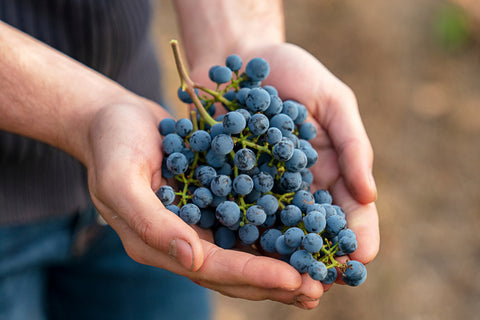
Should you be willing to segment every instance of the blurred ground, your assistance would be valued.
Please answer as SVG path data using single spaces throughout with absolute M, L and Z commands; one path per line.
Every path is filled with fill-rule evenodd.
M 369 277 L 365 284 L 357 288 L 336 286 L 323 297 L 318 308 L 312 311 L 304 311 L 272 302 L 249 302 L 216 295 L 216 319 L 337 319 L 478 319 L 480 312 L 480 150 L 480 32 L 478 28 L 478 2 L 465 0 L 457 0 L 466 6 L 468 15 L 458 11 L 441 0 L 286 0 L 287 40 L 307 49 L 356 92 L 365 126 L 375 150 L 374 172 L 379 190 L 378 206 L 381 228 L 381 249 L 377 259 L 368 266 Z M 176 36 L 170 1 L 162 1 L 155 26 L 161 43 L 166 47 L 169 39 Z M 172 64 L 166 81 L 176 88 L 178 83 Z M 170 58 L 169 48 L 163 48 L 166 58 Z M 169 95 L 174 97 L 175 91 L 169 88 Z

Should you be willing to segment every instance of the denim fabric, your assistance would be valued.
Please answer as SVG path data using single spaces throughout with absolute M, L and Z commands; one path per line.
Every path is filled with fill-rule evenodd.
M 210 302 L 208 291 L 187 279 L 164 270 L 139 264 L 127 256 L 117 235 L 110 227 L 96 224 L 96 210 L 90 209 L 80 214 L 28 225 L 0 227 L 0 320 L 22 320 L 65 319 L 70 320 L 113 319 L 117 320 L 128 319 L 210 319 Z

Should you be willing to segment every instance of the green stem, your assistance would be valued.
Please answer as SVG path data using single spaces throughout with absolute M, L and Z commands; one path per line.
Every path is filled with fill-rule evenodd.
M 190 78 L 187 72 L 179 51 L 179 46 L 177 40 L 171 40 L 170 42 L 174 56 L 177 68 L 181 82 L 182 89 L 186 90 L 191 98 L 194 104 L 201 116 L 208 124 L 212 126 L 217 123 L 208 113 L 203 106 L 196 93 L 195 92 L 195 84 Z

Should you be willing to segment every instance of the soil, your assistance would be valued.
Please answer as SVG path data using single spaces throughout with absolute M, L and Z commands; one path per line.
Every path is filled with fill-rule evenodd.
M 377 204 L 380 217 L 381 249 L 376 260 L 368 265 L 368 280 L 358 288 L 335 286 L 323 296 L 318 307 L 310 312 L 272 302 L 252 302 L 215 295 L 215 319 L 337 319 L 478 319 L 480 312 L 480 153 L 480 32 L 472 25 L 466 42 L 454 50 L 440 43 L 434 29 L 446 1 L 434 0 L 322 0 L 286 0 L 285 6 L 288 41 L 302 46 L 313 54 L 356 92 L 364 123 L 375 151 L 374 173 L 379 193 Z M 168 40 L 177 36 L 169 0 L 159 6 L 154 31 L 163 47 L 159 50 L 169 59 Z M 167 91 L 173 98 L 178 84 L 174 68 L 170 65 L 165 76 L 165 83 L 175 85 Z

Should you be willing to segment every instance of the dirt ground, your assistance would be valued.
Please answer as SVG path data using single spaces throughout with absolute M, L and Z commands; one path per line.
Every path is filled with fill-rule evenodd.
M 323 297 L 318 308 L 311 311 L 303 311 L 273 302 L 252 302 L 215 295 L 216 306 L 215 319 L 243 320 L 248 319 L 393 319 L 479 319 L 480 309 L 480 85 L 480 32 L 476 29 L 473 13 L 469 17 L 467 40 L 453 49 L 439 41 L 436 31 L 446 0 L 286 0 L 287 40 L 307 49 L 356 92 L 365 126 L 375 150 L 374 172 L 379 192 L 377 204 L 380 216 L 381 248 L 377 259 L 368 266 L 369 278 L 358 288 L 336 286 Z M 170 1 L 162 1 L 154 28 L 160 43 L 166 47 L 169 39 L 176 36 Z M 171 65 L 166 76 L 167 82 L 179 85 Z M 175 89 L 169 89 L 169 94 L 173 96 Z

